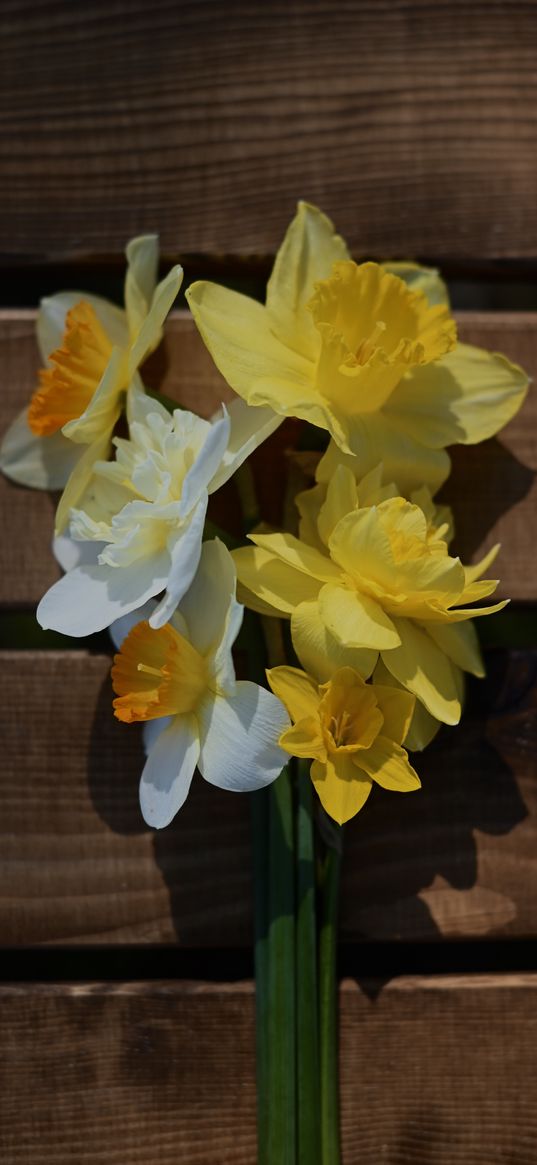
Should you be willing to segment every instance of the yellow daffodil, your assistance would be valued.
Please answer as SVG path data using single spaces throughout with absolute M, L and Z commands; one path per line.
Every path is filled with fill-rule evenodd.
M 230 791 L 250 791 L 273 782 L 286 761 L 277 739 L 290 723 L 283 705 L 274 695 L 250 681 L 236 681 L 231 651 L 241 625 L 243 609 L 235 599 L 236 577 L 231 557 L 221 541 L 205 542 L 195 579 L 168 623 L 155 630 L 150 625 L 156 604 L 148 603 L 144 608 L 115 622 L 110 630 L 118 650 L 112 671 L 115 716 L 125 723 L 141 722 L 145 724 L 144 743 L 148 754 L 140 782 L 140 801 L 144 819 L 158 829 L 168 824 L 185 802 L 196 766 L 207 782 Z
M 349 667 L 338 668 L 327 683 L 319 685 L 305 672 L 282 665 L 266 672 L 271 688 L 287 708 L 294 725 L 280 736 L 280 746 L 293 757 L 312 758 L 311 777 L 324 809 L 337 823 L 342 824 L 357 813 L 367 800 L 374 782 L 387 789 L 399 792 L 412 791 L 420 787 L 420 781 L 410 764 L 403 745 L 413 711 L 414 697 L 408 693 L 388 686 L 366 683 L 356 671 Z
M 233 552 L 244 600 L 256 609 L 290 616 L 293 644 L 303 667 L 323 680 L 336 667 L 351 665 L 365 677 L 373 671 L 379 656 L 392 676 L 420 699 L 432 716 L 450 725 L 458 722 L 461 711 L 460 668 L 481 675 L 482 667 L 474 630 L 465 623 L 476 616 L 492 613 L 506 606 L 504 602 L 480 608 L 466 606 L 490 595 L 496 589 L 497 580 L 478 581 L 497 553 L 497 546 L 478 566 L 466 567 L 449 554 L 447 544 L 431 526 L 420 506 L 401 497 L 391 497 L 375 505 L 353 508 L 349 504 L 357 485 L 349 468 L 340 465 L 328 486 L 325 506 L 321 507 L 317 529 L 320 547 L 283 533 L 249 535 L 256 546 Z
M 37 321 L 37 335 L 42 357 L 46 364 L 39 374 L 39 384 L 29 405 L 9 429 L 0 448 L 0 467 L 7 476 L 20 483 L 46 489 L 67 487 L 63 505 L 66 511 L 76 503 L 88 482 L 94 462 L 108 453 L 111 434 L 121 410 L 123 395 L 135 381 L 140 384 L 137 370 L 145 358 L 160 343 L 163 323 L 178 293 L 182 279 L 182 267 L 175 266 L 161 283 L 157 285 L 158 241 L 157 236 L 143 236 L 130 241 L 126 250 L 125 310 L 121 310 L 105 300 L 82 292 L 64 292 L 42 300 Z
M 475 443 L 493 435 L 515 414 L 524 399 L 528 382 L 525 372 L 502 357 L 456 342 L 456 326 L 450 314 L 443 285 L 433 272 L 407 264 L 354 263 L 329 219 L 313 206 L 301 202 L 280 249 L 267 287 L 266 307 L 236 292 L 204 281 L 192 284 L 186 296 L 202 337 L 229 385 L 253 406 L 272 408 L 279 416 L 296 416 L 327 430 L 340 449 L 358 457 L 362 474 L 383 460 L 387 477 L 394 477 L 404 493 L 425 482 L 435 490 L 449 473 L 449 459 L 444 447 L 454 443 Z

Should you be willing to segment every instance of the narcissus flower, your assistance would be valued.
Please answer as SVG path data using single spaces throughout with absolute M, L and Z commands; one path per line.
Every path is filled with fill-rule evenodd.
M 179 408 L 171 415 L 158 403 L 134 386 L 127 401 L 130 439 L 114 438 L 115 460 L 98 462 L 78 508 L 70 511 L 70 536 L 80 546 L 83 560 L 50 589 L 40 603 L 37 614 L 40 624 L 76 637 L 94 633 L 164 590 L 164 596 L 150 617 L 153 628 L 164 624 L 191 582 L 199 562 L 208 496 L 223 484 L 266 433 L 251 428 L 252 417 L 257 421 L 256 412 L 239 400 L 210 422 Z M 68 567 L 72 566 L 64 547 L 60 559 Z
M 456 328 L 445 297 L 445 288 L 435 273 L 407 264 L 354 263 L 329 219 L 314 207 L 301 202 L 276 258 L 267 289 L 266 307 L 238 293 L 205 281 L 192 284 L 186 296 L 202 336 L 217 365 L 233 389 L 252 405 L 272 408 L 280 417 L 296 416 L 327 430 L 341 450 L 356 455 L 364 473 L 383 460 L 387 476 L 395 478 L 403 492 L 425 482 L 436 489 L 450 471 L 446 446 L 455 443 L 475 443 L 493 435 L 513 416 L 523 401 L 528 382 L 525 372 L 502 357 L 456 342 Z
M 249 535 L 255 546 L 233 552 L 244 600 L 255 609 L 290 616 L 293 645 L 304 668 L 323 679 L 334 667 L 353 666 L 364 676 L 371 674 L 379 655 L 392 676 L 421 700 L 432 716 L 450 725 L 458 722 L 461 711 L 461 669 L 483 674 L 475 633 L 465 621 L 502 609 L 504 602 L 480 608 L 466 606 L 490 595 L 496 589 L 497 580 L 477 581 L 496 556 L 497 547 L 476 566 L 464 567 L 458 558 L 450 557 L 446 543 L 431 526 L 420 506 L 395 496 L 376 504 L 352 509 L 349 503 L 357 486 L 353 474 L 341 465 L 330 482 L 317 525 L 320 549 L 286 533 Z
M 341 825 L 361 809 L 370 794 L 373 782 L 393 791 L 406 792 L 420 788 L 420 780 L 410 764 L 403 745 L 413 711 L 414 697 L 408 693 L 388 686 L 365 683 L 358 673 L 349 667 L 338 669 L 327 683 L 319 685 L 305 672 L 283 665 L 266 672 L 272 690 L 284 702 L 294 725 L 280 736 L 280 746 L 293 757 L 312 758 L 311 777 L 325 811 Z
M 140 783 L 141 810 L 147 823 L 159 829 L 169 823 L 186 800 L 196 765 L 207 782 L 232 791 L 249 791 L 271 783 L 279 774 L 286 760 L 277 740 L 290 724 L 283 704 L 271 693 L 249 681 L 236 681 L 231 650 L 241 625 L 243 609 L 235 598 L 236 578 L 232 560 L 224 545 L 217 540 L 204 544 L 196 579 L 167 624 L 154 631 L 150 626 L 152 605 L 115 623 L 110 630 L 119 649 L 112 671 L 115 716 L 126 723 L 145 722 L 145 744 L 148 755 Z
M 28 407 L 17 419 L 6 434 L 0 450 L 0 467 L 7 476 L 18 482 L 40 488 L 58 488 L 66 485 L 76 465 L 78 472 L 70 479 L 64 507 L 75 504 L 89 478 L 93 462 L 107 453 L 111 434 L 120 412 L 123 394 L 138 376 L 137 371 L 144 359 L 160 343 L 163 323 L 178 293 L 182 280 L 182 268 L 176 265 L 157 286 L 158 242 L 157 236 L 143 236 L 130 241 L 126 250 L 125 311 L 103 299 L 80 292 L 60 293 L 42 301 L 37 322 L 37 335 L 42 357 L 48 363 L 39 374 L 39 384 Z

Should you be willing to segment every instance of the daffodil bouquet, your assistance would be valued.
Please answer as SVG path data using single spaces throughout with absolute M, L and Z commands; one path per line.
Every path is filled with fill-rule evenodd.
M 336 1165 L 340 1161 L 337 1082 L 335 940 L 342 825 L 361 810 L 372 791 L 412 792 L 421 786 L 411 755 L 427 746 L 441 724 L 456 725 L 461 717 L 465 672 L 484 675 L 474 620 L 505 606 L 488 602 L 498 583 L 485 577 L 499 548 L 471 567 L 449 552 L 454 530 L 452 511 L 434 500 L 450 471 L 448 445 L 477 443 L 497 433 L 523 403 L 529 381 L 522 369 L 500 356 L 459 343 L 445 287 L 437 272 L 409 263 L 355 263 L 327 217 L 302 202 L 280 246 L 263 304 L 211 282 L 193 283 L 186 296 L 199 333 L 236 397 L 208 421 L 143 386 L 143 362 L 160 342 L 164 322 L 183 281 L 178 265 L 159 284 L 157 238 L 141 237 L 128 244 L 124 309 L 78 291 L 56 294 L 42 302 L 36 327 L 44 364 L 31 402 L 4 437 L 0 463 L 6 476 L 32 487 L 63 490 L 57 513 L 53 550 L 65 573 L 38 604 L 39 624 L 76 638 L 108 628 L 117 650 L 112 667 L 113 713 L 124 723 L 143 722 L 146 759 L 140 782 L 141 811 L 149 826 L 164 828 L 185 802 L 196 769 L 209 783 L 234 791 L 257 791 L 252 799 L 254 828 L 259 1128 L 259 1160 L 266 1165 Z M 249 455 L 289 417 L 296 418 L 280 526 L 269 526 L 253 504 Z M 208 497 L 234 476 L 244 507 L 245 544 L 207 519 Z M 233 651 L 240 632 L 247 677 L 237 680 Z

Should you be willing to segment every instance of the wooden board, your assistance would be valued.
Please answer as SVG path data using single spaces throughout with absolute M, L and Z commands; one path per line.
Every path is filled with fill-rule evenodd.
M 456 512 L 459 550 L 467 560 L 479 558 L 489 546 L 500 540 L 503 548 L 499 561 L 502 594 L 517 600 L 537 599 L 537 575 L 534 548 L 537 543 L 537 399 L 532 391 L 522 411 L 497 439 L 476 447 L 456 448 L 453 473 L 447 491 Z M 55 502 L 48 495 L 13 485 L 0 475 L 0 522 L 3 534 L 0 550 L 0 607 L 33 607 L 60 573 L 49 551 Z M 208 354 L 188 313 L 176 313 L 168 323 L 164 343 L 147 364 L 147 383 L 204 415 L 211 415 L 222 399 L 229 399 L 230 392 Z M 34 337 L 35 313 L 27 310 L 0 312 L 0 433 L 27 403 L 34 388 L 39 359 Z M 466 312 L 459 317 L 462 339 L 504 352 L 537 377 L 537 314 L 491 313 Z M 271 440 L 280 448 L 285 437 L 280 429 Z M 267 456 L 267 473 L 274 483 L 277 476 Z
M 535 199 L 537 176 L 536 74 L 537 27 L 534 4 L 518 0 L 457 0 L 440 6 L 432 0 L 349 0 L 336 6 L 328 0 L 278 0 L 274 3 L 210 0 L 193 4 L 95 1 L 90 5 L 12 0 L 4 5 L 0 100 L 3 109 L 1 214 L 4 256 L 26 262 L 120 253 L 130 235 L 158 230 L 166 253 L 255 255 L 275 251 L 299 196 L 318 203 L 333 216 L 357 254 L 374 256 L 533 257 L 537 255 Z
M 249 797 L 221 792 L 196 776 L 186 804 L 169 828 L 154 833 L 145 827 L 138 808 L 138 781 L 143 762 L 138 726 L 123 726 L 112 717 L 108 656 L 79 652 L 3 652 L 0 657 L 3 691 L 0 719 L 3 759 L 0 776 L 0 945 L 174 943 L 182 947 L 248 947 L 251 942 L 251 862 Z M 435 744 L 414 761 L 423 781 L 423 791 L 405 797 L 376 790 L 360 815 L 346 828 L 341 928 L 342 940 L 383 939 L 430 940 L 442 935 L 459 938 L 537 936 L 537 652 L 489 653 L 489 680 L 473 689 L 470 710 L 458 729 L 445 729 Z
M 0 1152 L 8 1165 L 79 1165 L 117 1162 L 204 1165 L 256 1165 L 253 1003 L 253 987 L 246 982 L 227 986 L 157 982 L 130 984 L 24 985 L 0 987 L 1 1060 L 0 1065 Z M 533 1165 L 537 1154 L 535 1111 L 537 1015 L 537 975 L 399 978 L 387 984 L 344 982 L 341 992 L 341 1043 L 340 1047 L 343 1165 L 429 1165 Z

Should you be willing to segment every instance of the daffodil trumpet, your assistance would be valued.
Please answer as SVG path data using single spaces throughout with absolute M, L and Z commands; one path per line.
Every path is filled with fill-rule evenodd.
M 150 625 L 155 606 L 154 602 L 112 624 L 111 633 L 118 650 L 112 671 L 115 717 L 126 723 L 143 723 L 147 757 L 140 783 L 140 800 L 143 817 L 149 825 L 160 829 L 169 823 L 185 802 L 196 767 L 208 783 L 234 791 L 258 789 L 276 780 L 287 758 L 277 741 L 290 722 L 283 705 L 273 694 L 249 680 L 237 681 L 231 652 L 242 621 L 243 609 L 236 599 L 236 576 L 231 555 L 218 539 L 204 544 L 193 583 L 166 623 L 155 629 Z

